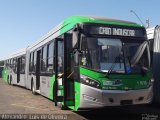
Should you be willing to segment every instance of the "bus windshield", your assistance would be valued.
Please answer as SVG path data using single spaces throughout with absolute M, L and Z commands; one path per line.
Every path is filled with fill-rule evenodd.
M 82 52 L 81 61 L 80 60 L 81 65 L 90 69 L 96 70 L 97 71 L 115 73 L 140 73 L 142 68 L 148 69 L 149 67 L 148 55 L 146 47 L 138 62 L 134 65 L 132 65 L 132 59 L 135 58 L 135 54 L 136 55 L 139 48 L 142 43 L 136 42 L 124 42 L 126 41 L 122 39 L 106 38 L 97 38 L 89 37 L 85 37 L 82 39 L 81 48 Z

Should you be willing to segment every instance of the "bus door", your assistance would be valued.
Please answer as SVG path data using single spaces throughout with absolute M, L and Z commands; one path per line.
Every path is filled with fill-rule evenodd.
M 56 86 L 55 99 L 55 105 L 57 105 L 57 102 L 63 102 L 64 107 L 69 106 L 74 106 L 75 104 L 74 87 L 74 80 L 70 78 L 73 71 L 71 71 L 71 62 L 70 58 L 71 56 L 68 50 L 69 46 L 70 47 L 72 46 L 68 44 L 72 43 L 71 42 L 70 38 L 71 39 L 70 35 L 66 34 L 64 34 L 64 40 L 62 39 L 56 39 L 55 50 L 55 73 L 57 88 Z M 66 42 L 69 41 L 68 43 Z
M 21 58 L 18 58 L 17 65 L 17 83 L 21 82 L 20 81 L 20 73 L 21 67 L 20 69 L 21 65 L 20 67 L 21 63 Z
M 41 54 L 41 50 L 38 50 L 37 53 L 36 66 L 36 90 L 39 90 L 40 88 L 40 68 Z

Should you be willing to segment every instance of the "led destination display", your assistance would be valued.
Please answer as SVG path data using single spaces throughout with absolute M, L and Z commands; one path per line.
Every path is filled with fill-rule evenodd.
M 84 25 L 83 30 L 84 28 L 84 32 L 85 34 L 96 35 L 104 35 L 113 36 L 117 36 L 132 37 L 138 37 L 142 38 L 146 37 L 145 31 L 144 29 L 139 27 L 140 28 L 136 27 L 126 27 L 113 25 L 111 26 L 112 25 L 106 26 L 90 25 Z

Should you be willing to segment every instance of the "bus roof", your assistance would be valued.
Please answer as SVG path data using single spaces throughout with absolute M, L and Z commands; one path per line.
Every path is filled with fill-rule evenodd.
M 91 16 L 72 16 L 66 19 L 57 26 L 50 31 L 39 39 L 33 44 L 28 48 L 31 50 L 31 51 L 39 47 L 60 35 L 68 31 L 73 28 L 76 24 L 89 23 L 106 24 L 119 25 L 126 26 L 139 27 L 143 27 L 142 25 L 138 24 L 137 24 L 133 22 L 122 20 L 105 17 Z
M 72 16 L 64 20 L 63 25 L 74 23 L 74 24 L 83 23 L 93 23 L 108 24 L 122 25 L 129 26 L 133 26 L 142 27 L 142 25 L 136 24 L 136 23 L 124 20 L 116 19 L 107 17 L 97 16 Z
M 22 48 L 24 49 L 20 49 L 8 56 L 3 59 L 4 60 L 10 59 L 16 57 L 26 54 L 26 48 Z

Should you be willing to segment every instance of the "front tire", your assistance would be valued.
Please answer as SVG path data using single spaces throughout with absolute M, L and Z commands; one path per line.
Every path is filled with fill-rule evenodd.
M 7 82 L 10 86 L 9 74 L 7 77 Z

